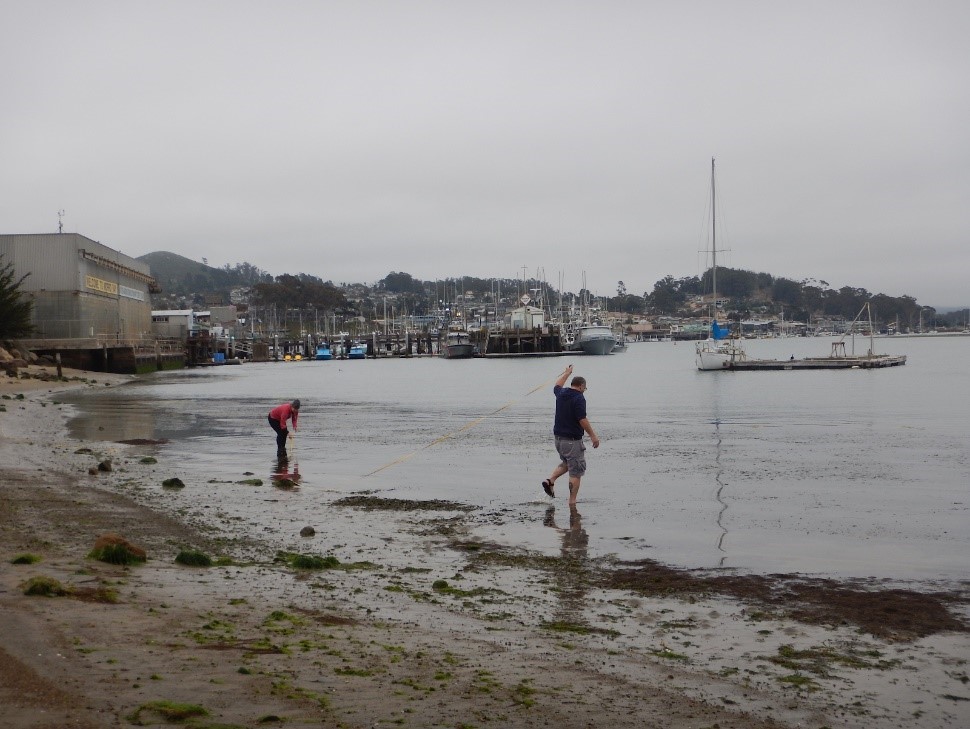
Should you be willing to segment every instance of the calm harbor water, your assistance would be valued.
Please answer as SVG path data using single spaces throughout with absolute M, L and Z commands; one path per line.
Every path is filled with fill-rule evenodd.
M 473 536 L 553 554 L 563 547 L 539 484 L 557 463 L 551 441 L 552 383 L 568 362 L 588 380 L 589 416 L 604 443 L 590 450 L 579 506 L 591 556 L 614 554 L 623 559 L 651 558 L 679 566 L 949 582 L 970 579 L 970 450 L 966 445 L 970 425 L 970 337 L 877 338 L 876 350 L 910 357 L 905 367 L 871 371 L 697 372 L 691 344 L 634 343 L 620 356 L 505 360 L 445 360 L 435 358 L 252 364 L 160 373 L 119 388 L 81 392 L 71 397 L 79 412 L 71 424 L 72 434 L 85 440 L 170 439 L 158 448 L 159 479 L 178 473 L 190 485 L 167 502 L 171 508 L 203 513 L 210 505 L 235 520 L 233 528 L 267 536 L 286 523 L 301 521 L 325 532 L 335 499 L 361 492 L 404 499 L 444 499 L 476 505 Z M 290 465 L 301 477 L 299 490 L 269 500 L 278 490 L 223 486 L 249 471 L 266 480 L 276 469 L 275 440 L 265 418 L 269 408 L 297 396 L 304 403 Z M 751 356 L 780 357 L 828 354 L 830 339 L 757 340 L 747 345 Z M 568 523 L 565 481 L 559 481 L 556 518 Z M 357 529 L 365 530 L 368 515 L 358 515 Z

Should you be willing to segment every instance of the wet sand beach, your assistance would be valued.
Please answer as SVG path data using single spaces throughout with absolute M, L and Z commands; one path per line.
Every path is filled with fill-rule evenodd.
M 238 499 L 260 500 L 267 513 L 299 495 L 300 483 L 275 485 L 261 473 L 186 474 L 170 450 L 158 459 L 150 444 L 70 439 L 65 424 L 73 409 L 57 402 L 60 389 L 117 386 L 130 377 L 68 372 L 69 382 L 6 379 L 0 383 L 0 559 L 0 699 L 5 727 L 161 726 L 184 713 L 190 726 L 619 727 L 946 727 L 970 724 L 970 611 L 966 584 L 948 582 L 937 590 L 890 580 L 843 580 L 675 568 L 647 560 L 628 562 L 589 553 L 581 509 L 569 511 L 563 499 L 542 505 L 544 527 L 562 543 L 558 555 L 482 540 L 474 529 L 477 507 L 457 501 L 392 498 L 366 489 L 334 499 L 326 524 L 286 517 L 273 528 L 289 531 L 289 554 L 215 503 L 206 517 L 173 507 L 163 480 L 176 475 L 238 490 Z M 112 565 L 87 557 L 99 535 L 116 533 L 148 553 L 144 564 Z M 54 597 L 25 595 L 23 587 L 33 577 L 54 578 L 68 593 Z M 183 550 L 196 550 L 216 560 L 211 567 L 188 567 L 174 561 Z M 30 564 L 11 564 L 28 553 L 40 559 Z

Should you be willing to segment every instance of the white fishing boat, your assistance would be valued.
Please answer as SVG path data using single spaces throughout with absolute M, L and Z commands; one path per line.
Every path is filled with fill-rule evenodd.
M 581 305 L 579 316 L 572 320 L 568 326 L 564 328 L 563 349 L 567 351 L 573 351 L 591 355 L 607 355 L 612 353 L 618 340 L 610 327 L 600 323 L 590 305 L 588 298 L 584 298 Z M 584 272 L 583 279 L 583 290 L 588 297 Z
M 732 336 L 728 327 L 722 326 L 717 321 L 719 302 L 717 296 L 717 258 L 715 161 L 712 157 L 711 166 L 711 210 L 712 232 L 711 247 L 712 263 L 711 274 L 712 282 L 712 310 L 708 338 L 696 344 L 696 365 L 699 370 L 718 370 L 729 369 L 736 363 L 745 361 L 747 357 L 740 338 L 736 334 Z
M 617 341 L 610 327 L 597 324 L 582 324 L 573 328 L 573 341 L 569 348 L 573 351 L 581 351 L 585 354 L 596 355 L 606 355 L 612 353 Z
M 471 341 L 469 333 L 465 330 L 452 330 L 447 333 L 445 342 L 442 349 L 442 356 L 448 359 L 463 359 L 472 358 L 474 354 L 474 346 Z

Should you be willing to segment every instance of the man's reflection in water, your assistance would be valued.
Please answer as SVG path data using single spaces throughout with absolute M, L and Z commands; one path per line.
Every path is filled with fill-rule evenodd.
M 582 526 L 582 517 L 575 505 L 569 507 L 569 528 L 561 528 L 557 525 L 555 517 L 555 506 L 551 506 L 547 509 L 544 521 L 544 525 L 560 531 L 562 535 L 562 555 L 577 558 L 586 558 L 589 538 Z
M 554 580 L 559 601 L 559 606 L 554 612 L 554 620 L 572 623 L 585 622 L 582 613 L 585 606 L 585 597 L 588 589 L 589 575 L 587 557 L 589 538 L 587 532 L 582 526 L 582 517 L 575 505 L 569 507 L 569 528 L 560 527 L 556 521 L 555 506 L 550 506 L 545 513 L 543 524 L 560 532 L 562 538 L 560 568 L 554 571 Z

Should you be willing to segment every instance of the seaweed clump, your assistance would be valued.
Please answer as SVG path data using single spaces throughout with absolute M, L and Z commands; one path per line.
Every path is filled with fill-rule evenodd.
M 364 495 L 356 495 L 339 499 L 333 502 L 333 506 L 346 506 L 371 511 L 377 510 L 392 511 L 460 511 L 467 512 L 475 510 L 479 507 L 458 502 L 437 499 L 433 500 L 416 500 L 376 497 Z
M 199 567 L 211 567 L 214 561 L 209 556 L 202 552 L 195 550 L 181 550 L 175 558 L 175 562 L 186 566 Z
M 290 556 L 288 561 L 291 567 L 298 569 L 316 570 L 325 569 L 334 569 L 340 565 L 339 561 L 334 555 L 329 555 L 322 557 L 315 555 L 307 555 L 299 554 Z
M 124 565 L 143 563 L 148 559 L 145 550 L 129 542 L 117 534 L 106 534 L 99 537 L 88 557 L 111 564 Z
M 70 594 L 70 589 L 64 586 L 57 580 L 51 577 L 43 576 L 35 576 L 26 581 L 22 586 L 24 595 L 53 597 L 64 596 Z
M 133 713 L 127 717 L 130 722 L 136 725 L 143 726 L 156 723 L 153 718 L 159 718 L 167 723 L 183 723 L 194 717 L 207 716 L 209 711 L 200 706 L 192 704 L 186 704 L 167 701 L 153 701 L 141 705 Z M 142 714 L 147 714 L 147 718 L 143 719 Z

